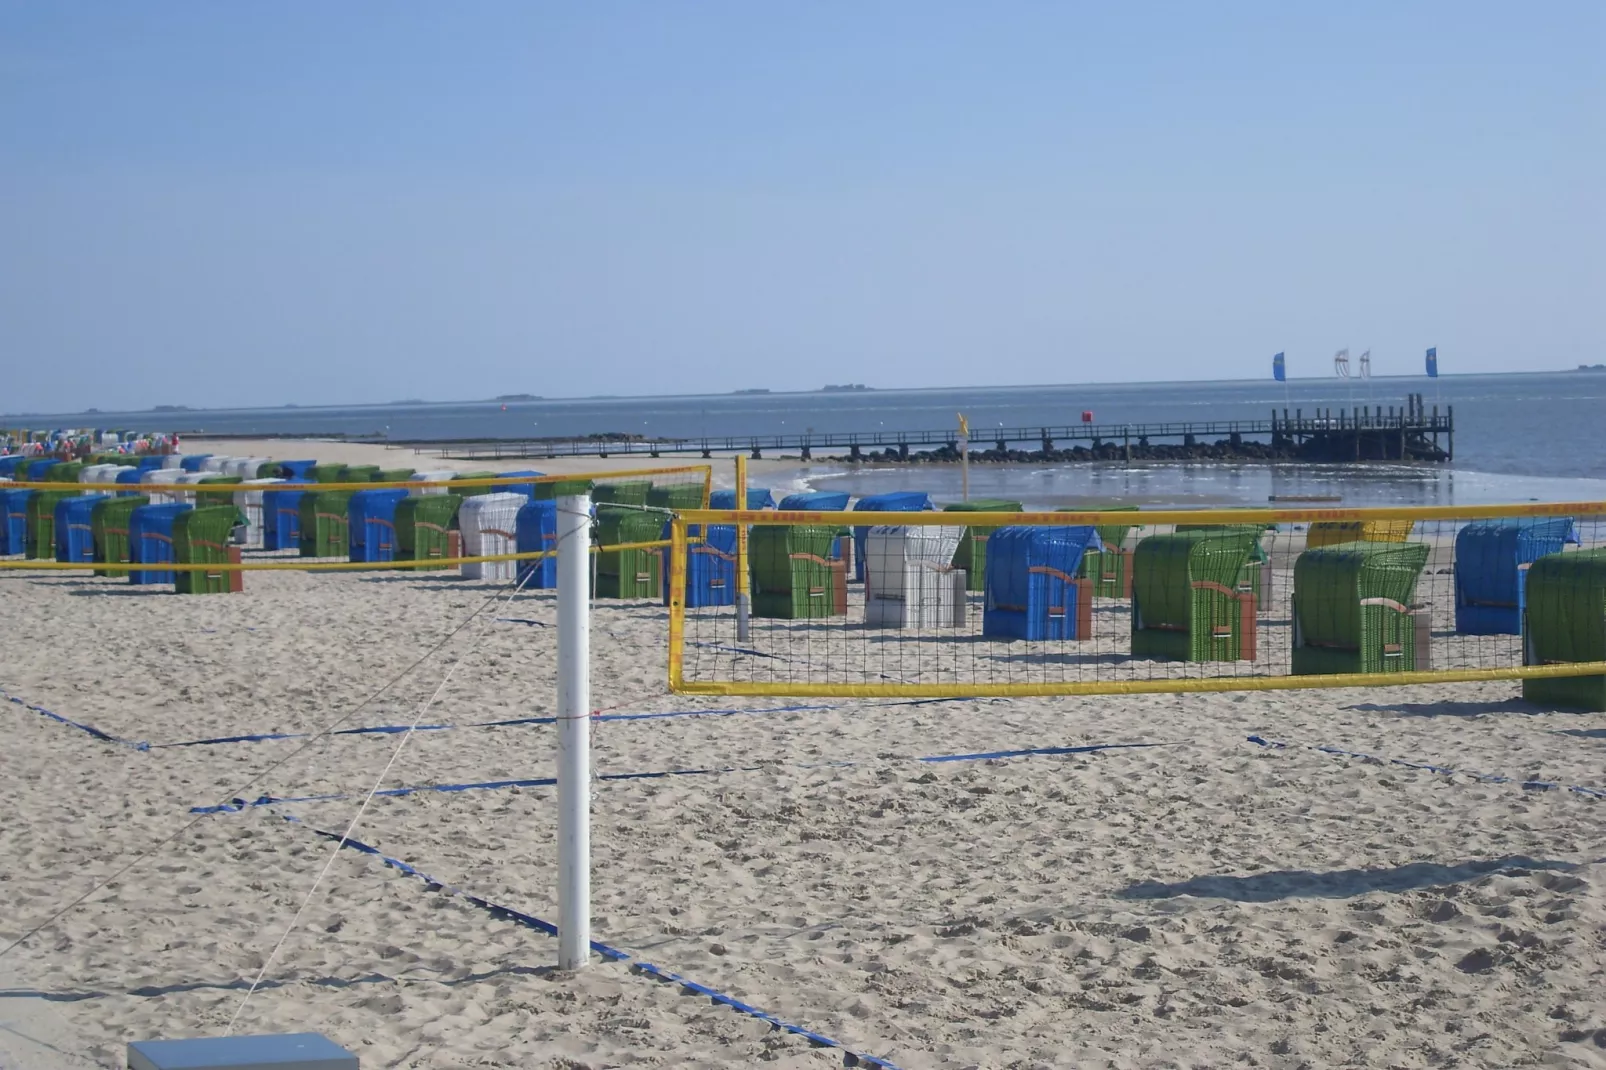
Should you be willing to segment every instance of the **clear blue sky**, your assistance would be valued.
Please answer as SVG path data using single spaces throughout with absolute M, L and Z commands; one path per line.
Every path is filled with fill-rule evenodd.
M 1418 371 L 1423 347 L 1437 344 L 1446 372 L 1557 368 L 1606 359 L 1606 3 L 1169 3 L 724 2 L 482 3 L 15 3 L 0 9 L 0 411 L 298 403 L 808 387 L 849 380 L 883 387 L 1257 377 L 1286 349 L 1294 376 L 1325 374 L 1334 348 L 1372 349 L 1377 374 Z

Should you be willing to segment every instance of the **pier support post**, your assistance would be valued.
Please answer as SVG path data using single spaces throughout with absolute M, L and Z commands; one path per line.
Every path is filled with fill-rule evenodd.
M 862 460 L 861 447 L 857 444 L 850 444 L 850 460 L 856 462 Z
M 909 455 L 909 447 L 907 443 L 899 443 L 898 448 L 898 456 L 900 461 L 908 461 Z
M 800 459 L 805 460 L 811 460 L 811 448 L 806 444 L 800 447 Z

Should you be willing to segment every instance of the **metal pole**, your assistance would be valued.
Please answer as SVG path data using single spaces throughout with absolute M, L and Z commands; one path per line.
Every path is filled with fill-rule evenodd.
M 748 525 L 739 523 L 736 527 L 736 587 L 737 639 L 744 644 L 750 640 L 750 624 L 751 602 L 748 563 Z M 747 457 L 740 453 L 735 457 L 736 471 L 736 509 L 743 510 L 747 509 Z
M 558 847 L 559 969 L 578 970 L 589 963 L 590 930 L 589 899 L 590 712 L 589 639 L 590 617 L 589 567 L 590 551 L 590 495 L 586 494 L 558 497 L 558 704 L 559 738 L 557 767 L 559 816 Z
M 958 438 L 958 448 L 960 453 L 962 484 L 962 501 L 969 502 L 968 453 L 969 437 L 961 434 Z

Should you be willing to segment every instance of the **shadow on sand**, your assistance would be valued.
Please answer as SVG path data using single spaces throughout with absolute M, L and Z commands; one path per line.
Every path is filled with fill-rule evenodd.
M 1516 697 L 1498 700 L 1468 701 L 1442 701 L 1422 703 L 1365 703 L 1341 707 L 1345 710 L 1387 713 L 1413 717 L 1476 717 L 1497 714 L 1518 714 L 1531 716 L 1557 712 Z
M 1305 870 L 1268 872 L 1247 876 L 1203 876 L 1176 883 L 1142 881 L 1116 892 L 1117 899 L 1150 900 L 1188 896 L 1246 902 L 1268 902 L 1296 898 L 1351 898 L 1375 892 L 1398 892 L 1463 883 L 1497 872 L 1570 871 L 1577 868 L 1576 863 L 1512 856 L 1499 859 L 1474 861 L 1451 865 L 1432 863 L 1413 863 L 1381 869 L 1354 869 L 1319 872 Z

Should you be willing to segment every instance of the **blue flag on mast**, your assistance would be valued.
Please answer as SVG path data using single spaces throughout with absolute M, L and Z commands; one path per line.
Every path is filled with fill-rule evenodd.
M 1275 381 L 1286 382 L 1285 354 L 1281 352 L 1274 355 L 1273 362 L 1273 373 Z
M 1431 378 L 1438 378 L 1438 373 L 1437 354 L 1436 347 L 1427 348 L 1425 361 L 1426 365 L 1426 375 Z

